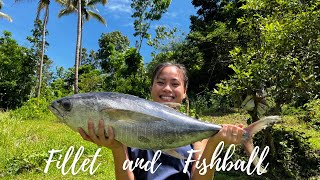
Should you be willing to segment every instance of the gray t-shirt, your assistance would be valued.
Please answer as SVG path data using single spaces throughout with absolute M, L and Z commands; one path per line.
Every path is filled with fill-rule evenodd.
M 149 171 L 145 171 L 144 169 L 136 168 L 133 171 L 134 175 L 137 180 L 187 180 L 191 179 L 191 169 L 192 165 L 190 164 L 189 163 L 188 170 L 185 174 L 183 171 L 185 164 L 185 160 L 183 159 L 178 159 L 169 155 L 162 153 L 161 154 L 161 155 L 154 165 L 154 167 L 158 167 L 158 168 L 153 174 Z M 135 163 L 135 161 L 138 157 L 139 159 L 143 158 L 145 163 L 147 161 L 152 161 L 153 158 L 155 154 L 155 152 L 151 150 L 143 150 L 135 148 L 132 148 L 128 147 L 128 151 L 129 159 Z M 177 148 L 176 150 L 177 152 L 185 157 L 189 157 L 189 153 L 186 151 L 192 150 L 193 146 L 192 144 L 186 146 Z M 159 167 L 157 166 L 161 163 Z

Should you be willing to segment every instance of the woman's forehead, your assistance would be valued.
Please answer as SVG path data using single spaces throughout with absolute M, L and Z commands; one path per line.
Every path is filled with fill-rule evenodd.
M 157 79 L 166 79 L 168 78 L 174 80 L 183 80 L 184 76 L 182 70 L 174 66 L 167 66 L 169 67 L 164 67 L 160 72 L 157 77 Z

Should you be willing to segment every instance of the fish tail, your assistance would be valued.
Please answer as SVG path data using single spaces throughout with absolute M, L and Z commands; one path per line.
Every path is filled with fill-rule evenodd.
M 281 120 L 280 116 L 267 116 L 258 121 L 254 122 L 244 129 L 245 131 L 242 141 L 242 143 L 246 152 L 248 156 L 250 156 L 254 149 L 253 140 L 254 135 L 258 132 L 276 123 L 281 121 Z M 258 165 L 259 159 L 256 155 L 252 163 L 257 167 Z M 259 168 L 263 170 L 262 174 L 268 172 L 260 165 L 261 167 Z

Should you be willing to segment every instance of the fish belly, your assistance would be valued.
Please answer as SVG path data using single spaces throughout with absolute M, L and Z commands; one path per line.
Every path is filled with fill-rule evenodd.
M 150 123 L 124 123 L 119 122 L 112 125 L 114 131 L 115 139 L 128 146 L 141 149 L 147 149 L 160 150 L 171 149 L 187 145 L 211 136 L 216 132 L 213 131 L 203 131 L 199 130 L 199 131 L 189 128 L 182 128 L 173 124 L 163 124 L 154 122 Z

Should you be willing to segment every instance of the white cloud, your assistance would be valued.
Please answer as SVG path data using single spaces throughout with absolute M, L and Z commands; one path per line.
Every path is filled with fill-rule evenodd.
M 107 10 L 118 13 L 131 13 L 132 9 L 131 11 L 131 5 L 130 7 L 131 1 L 129 0 L 110 0 L 108 4 L 106 6 Z
M 166 12 L 165 15 L 169 17 L 167 18 L 176 18 L 178 14 L 175 12 Z
M 129 22 L 127 23 L 122 25 L 122 26 L 127 27 L 134 27 L 133 22 Z

